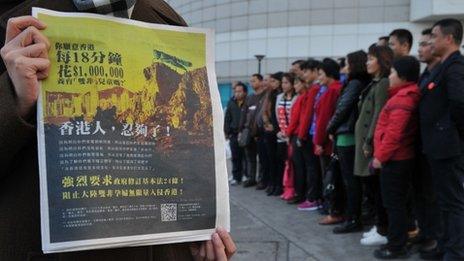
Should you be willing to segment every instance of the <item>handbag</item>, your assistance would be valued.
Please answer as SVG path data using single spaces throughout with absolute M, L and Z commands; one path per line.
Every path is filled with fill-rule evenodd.
M 337 180 L 337 176 L 341 175 L 340 174 L 339 158 L 338 157 L 334 152 L 331 156 L 331 158 L 330 162 L 327 167 L 323 180 L 323 197 L 326 201 L 331 202 L 334 200 L 336 192 Z

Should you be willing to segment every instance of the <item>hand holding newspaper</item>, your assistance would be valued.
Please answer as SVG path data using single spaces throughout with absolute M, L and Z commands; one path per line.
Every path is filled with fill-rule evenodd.
M 47 253 L 207 240 L 218 226 L 230 229 L 229 202 L 224 141 L 222 130 L 222 113 L 214 69 L 213 34 L 211 30 L 158 25 L 92 14 L 64 13 L 34 8 L 33 15 L 48 25 L 43 32 L 51 42 L 50 58 L 51 64 L 50 76 L 42 82 L 37 109 L 41 199 L 42 250 Z

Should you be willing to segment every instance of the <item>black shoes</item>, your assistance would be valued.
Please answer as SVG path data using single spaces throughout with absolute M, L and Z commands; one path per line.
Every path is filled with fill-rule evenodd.
M 268 186 L 265 191 L 267 195 L 267 196 L 271 196 L 274 192 L 275 191 L 275 187 L 273 186 Z
M 283 189 L 281 188 L 276 188 L 272 194 L 270 195 L 275 196 L 279 196 L 283 194 Z
M 244 188 L 255 186 L 257 184 L 256 181 L 248 180 L 247 181 L 243 183 L 243 187 L 246 187 Z
M 359 232 L 363 230 L 363 226 L 362 225 L 359 221 L 353 220 L 347 220 L 339 226 L 338 226 L 333 229 L 333 233 L 336 234 L 344 234 L 348 233 Z
M 256 189 L 257 190 L 262 190 L 266 189 L 267 186 L 263 183 L 261 183 L 261 182 L 257 184 Z
M 444 255 L 444 253 L 437 245 L 436 240 L 432 240 L 429 242 L 424 242 L 421 247 L 419 251 L 419 255 L 421 259 L 426 260 L 442 260 Z M 434 245 L 433 247 L 433 243 L 435 243 Z
M 409 253 L 407 249 L 405 247 L 399 250 L 393 250 L 387 247 L 381 247 L 381 248 L 374 251 L 374 256 L 375 258 L 384 260 L 401 259 L 407 258 L 409 257 Z

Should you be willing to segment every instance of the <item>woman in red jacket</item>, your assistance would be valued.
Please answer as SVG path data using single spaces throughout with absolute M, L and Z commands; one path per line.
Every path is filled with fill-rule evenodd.
M 339 80 L 340 76 L 340 67 L 337 62 L 326 57 L 322 62 L 319 71 L 319 75 L 318 79 L 321 86 L 315 98 L 314 105 L 314 111 L 309 128 L 309 134 L 312 139 L 314 146 L 314 151 L 315 155 L 319 156 L 321 168 L 323 176 L 330 160 L 330 156 L 333 150 L 333 143 L 329 138 L 329 134 L 327 131 L 327 127 L 336 109 L 336 103 L 340 94 L 342 85 Z M 342 222 L 341 211 L 339 204 L 332 204 L 333 202 L 326 202 L 330 214 L 322 219 L 320 223 L 322 225 L 328 225 Z M 320 184 L 322 187 L 322 182 Z
M 408 253 L 406 246 L 408 235 L 407 196 L 411 180 L 411 175 L 414 165 L 415 150 L 414 146 L 418 128 L 418 119 L 417 110 L 420 99 L 420 91 L 417 85 L 420 69 L 420 65 L 416 58 L 409 56 L 405 56 L 394 61 L 390 76 L 389 99 L 381 112 L 376 126 L 374 138 L 374 159 L 372 163 L 373 168 L 381 169 L 380 182 L 383 201 L 389 218 L 388 237 L 388 243 L 386 247 L 382 247 L 374 252 L 375 257 L 381 259 L 390 259 L 407 257 Z

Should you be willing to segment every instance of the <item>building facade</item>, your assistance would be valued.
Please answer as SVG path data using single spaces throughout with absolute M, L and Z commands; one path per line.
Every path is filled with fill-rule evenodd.
M 464 19 L 464 0 L 458 0 L 168 0 L 172 7 L 182 15 L 190 26 L 197 27 L 214 28 L 216 33 L 216 71 L 220 86 L 238 80 L 247 81 L 250 75 L 258 71 L 258 63 L 255 55 L 261 54 L 266 56 L 262 63 L 262 73 L 272 73 L 278 71 L 288 70 L 291 62 L 297 59 L 332 57 L 339 57 L 360 49 L 367 49 L 369 45 L 377 41 L 378 37 L 389 34 L 395 28 L 409 29 L 417 40 L 421 31 L 440 18 L 449 17 Z M 417 54 L 417 42 L 415 41 L 412 53 Z

